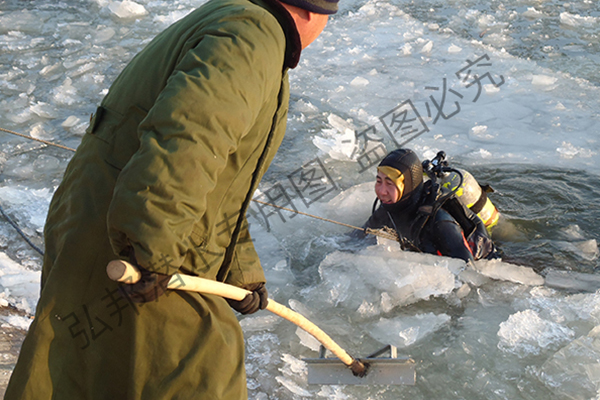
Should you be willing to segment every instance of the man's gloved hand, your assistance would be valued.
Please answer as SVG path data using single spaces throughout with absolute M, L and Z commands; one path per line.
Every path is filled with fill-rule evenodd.
M 132 248 L 129 253 L 130 262 L 138 268 L 141 274 L 140 280 L 134 284 L 124 284 L 119 287 L 121 294 L 136 303 L 142 303 L 154 301 L 164 294 L 172 276 L 163 274 L 151 272 L 142 267 L 138 264 Z
M 264 283 L 251 284 L 246 286 L 245 289 L 252 291 L 245 298 L 240 301 L 226 299 L 230 306 L 235 310 L 242 314 L 251 314 L 256 312 L 260 309 L 265 309 L 268 303 L 268 293 Z

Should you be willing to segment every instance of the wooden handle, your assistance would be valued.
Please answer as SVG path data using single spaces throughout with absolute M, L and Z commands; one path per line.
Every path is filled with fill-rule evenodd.
M 345 364 L 350 367 L 356 360 L 352 357 L 316 325 L 302 315 L 275 301 L 271 299 L 269 299 L 266 309 L 275 314 L 293 323 L 316 338 L 323 346 L 329 350 Z
M 172 275 L 168 285 L 169 289 L 189 291 L 215 295 L 234 300 L 241 301 L 245 296 L 251 292 L 245 289 L 219 282 L 203 278 L 177 273 Z M 111 280 L 129 284 L 133 284 L 139 281 L 141 274 L 137 267 L 128 262 L 121 260 L 113 260 L 107 264 L 107 274 Z
M 345 364 L 350 367 L 359 362 L 352 357 L 316 325 L 300 314 L 269 298 L 266 309 L 275 314 L 293 323 L 313 336 Z M 182 290 L 217 295 L 226 298 L 239 301 L 243 299 L 250 291 L 231 285 L 203 278 L 182 274 L 174 274 L 169 282 L 168 288 L 176 290 Z M 107 273 L 110 279 L 116 281 L 131 284 L 136 283 L 141 277 L 141 273 L 134 265 L 122 260 L 112 260 L 107 266 Z
M 125 283 L 133 284 L 138 282 L 141 278 L 141 274 L 138 268 L 127 262 L 122 260 L 114 260 L 109 262 L 107 266 L 107 274 L 110 279 L 114 281 Z

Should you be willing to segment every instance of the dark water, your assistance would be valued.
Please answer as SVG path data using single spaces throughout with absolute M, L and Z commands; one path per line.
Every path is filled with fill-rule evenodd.
M 493 168 L 479 167 L 473 173 L 481 183 L 491 183 L 496 192 L 489 195 L 505 219 L 504 224 L 493 236 L 504 253 L 504 261 L 530 266 L 539 271 L 550 268 L 583 272 L 598 272 L 600 267 L 599 257 L 587 260 L 584 253 L 565 250 L 565 243 L 577 244 L 585 240 L 593 240 L 600 241 L 600 206 L 597 200 L 600 195 L 600 177 L 583 171 L 554 169 L 543 167 L 501 165 Z M 569 228 L 581 235 L 579 239 L 565 232 Z

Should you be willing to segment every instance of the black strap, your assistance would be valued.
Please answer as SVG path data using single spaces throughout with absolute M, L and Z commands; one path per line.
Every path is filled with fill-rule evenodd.
M 455 197 L 454 197 L 445 202 L 443 207 L 456 221 L 461 227 L 463 231 L 466 238 L 468 238 L 477 227 L 477 226 L 466 214 L 466 207 Z
M 379 198 L 376 197 L 372 207 L 372 214 L 374 214 L 377 208 L 378 202 L 379 202 Z
M 487 196 L 486 189 L 485 191 L 483 186 L 482 189 L 481 194 L 479 198 L 470 208 L 475 214 L 477 214 L 482 210 L 485 205 L 487 201 Z
M 431 218 L 435 218 L 437 212 L 441 206 L 440 201 L 444 201 L 439 196 L 440 186 L 431 179 L 424 184 L 421 198 L 419 201 L 419 207 L 417 211 L 417 216 L 412 223 L 410 227 L 411 235 L 413 239 L 412 246 L 420 250 L 420 237 L 423 229 Z

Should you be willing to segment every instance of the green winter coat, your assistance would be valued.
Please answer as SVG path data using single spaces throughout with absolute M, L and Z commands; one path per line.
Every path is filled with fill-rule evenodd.
M 290 15 L 275 0 L 212 0 L 157 36 L 121 73 L 98 109 L 52 200 L 45 229 L 45 253 L 40 301 L 6 392 L 6 399 L 57 400 L 108 399 L 246 399 L 243 336 L 235 314 L 223 298 L 171 290 L 154 302 L 134 305 L 118 294 L 117 285 L 106 277 L 106 264 L 132 246 L 140 266 L 162 273 L 184 272 L 241 286 L 266 280 L 246 227 L 245 213 L 252 194 L 280 144 L 285 131 L 289 94 L 287 69 L 296 66 L 300 52 L 300 40 Z

